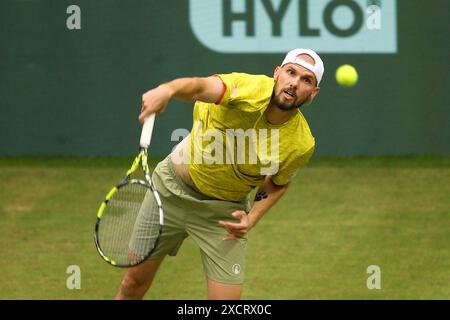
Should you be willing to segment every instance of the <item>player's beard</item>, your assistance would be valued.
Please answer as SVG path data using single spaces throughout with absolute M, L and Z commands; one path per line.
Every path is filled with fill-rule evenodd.
M 284 111 L 288 111 L 299 108 L 305 103 L 309 100 L 309 96 L 302 100 L 297 100 L 297 95 L 293 100 L 293 101 L 289 103 L 281 101 L 281 100 L 279 96 L 280 95 L 286 90 L 290 91 L 289 88 L 283 88 L 278 95 L 276 94 L 277 88 L 277 82 L 275 82 L 275 84 L 272 95 L 271 99 L 271 103 L 276 106 L 281 110 Z

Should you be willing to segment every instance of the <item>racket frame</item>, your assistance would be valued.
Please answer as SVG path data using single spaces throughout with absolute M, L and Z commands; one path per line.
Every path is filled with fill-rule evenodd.
M 110 190 L 101 204 L 98 210 L 94 233 L 94 240 L 98 253 L 103 260 L 113 266 L 123 268 L 133 267 L 140 264 L 148 259 L 157 246 L 163 229 L 164 221 L 164 217 L 161 200 L 152 181 L 148 166 L 147 157 L 147 147 L 141 147 L 138 155 L 134 160 L 132 165 L 126 173 L 126 176 L 114 187 Z M 103 213 L 109 201 L 120 188 L 132 183 L 139 184 L 148 188 L 152 192 L 157 204 L 159 212 L 159 225 L 158 236 L 152 249 L 141 261 L 133 264 L 119 264 L 114 260 L 104 254 L 102 250 L 98 235 L 99 227 Z M 139 179 L 132 179 L 131 176 L 138 168 L 140 164 L 146 181 Z

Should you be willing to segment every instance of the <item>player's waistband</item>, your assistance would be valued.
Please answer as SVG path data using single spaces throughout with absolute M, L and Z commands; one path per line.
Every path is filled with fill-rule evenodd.
M 170 155 L 168 155 L 163 161 L 167 166 L 168 170 L 170 174 L 175 180 L 180 187 L 181 188 L 187 193 L 191 196 L 197 199 L 202 200 L 219 200 L 207 196 L 196 190 L 184 182 L 180 175 L 176 172 L 174 165 L 171 159 Z
M 163 181 L 168 181 L 164 178 L 164 174 L 169 175 L 172 181 L 176 183 L 176 188 L 178 188 L 184 192 L 184 193 L 193 198 L 200 201 L 205 200 L 212 200 L 215 202 L 219 202 L 239 204 L 246 208 L 249 208 L 248 197 L 245 198 L 241 201 L 229 201 L 210 197 L 195 190 L 190 186 L 183 181 L 181 177 L 176 171 L 173 163 L 169 154 L 165 159 L 160 162 L 154 172 L 159 176 L 160 176 Z M 170 189 L 172 189 L 169 185 L 165 185 Z

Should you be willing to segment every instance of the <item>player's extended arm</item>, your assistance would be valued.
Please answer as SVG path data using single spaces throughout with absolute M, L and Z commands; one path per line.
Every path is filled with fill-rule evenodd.
M 256 194 L 254 203 L 248 215 L 243 211 L 236 211 L 232 213 L 233 216 L 240 219 L 240 223 L 235 223 L 223 221 L 218 221 L 230 234 L 223 240 L 229 240 L 243 236 L 252 229 L 261 218 L 282 196 L 286 191 L 289 185 L 278 186 L 273 183 L 270 176 L 267 176 Z
M 150 90 L 142 95 L 142 103 L 141 114 L 139 115 L 139 119 L 142 123 L 146 117 L 152 113 L 156 113 L 158 114 L 164 111 L 170 99 L 174 98 L 185 101 L 194 101 L 198 100 L 212 103 L 218 101 L 223 94 L 224 86 L 221 79 L 215 76 L 200 78 L 202 77 L 181 78 L 162 84 L 156 88 Z

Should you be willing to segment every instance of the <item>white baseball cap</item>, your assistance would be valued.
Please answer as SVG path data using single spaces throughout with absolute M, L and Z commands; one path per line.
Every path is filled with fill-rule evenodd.
M 281 65 L 281 67 L 288 63 L 294 63 L 304 67 L 314 73 L 317 81 L 318 86 L 323 76 L 324 70 L 324 65 L 322 60 L 317 53 L 312 50 L 308 49 L 297 48 L 288 52 L 286 56 Z M 310 55 L 313 60 L 314 60 L 315 64 L 313 65 L 297 57 L 302 54 Z

